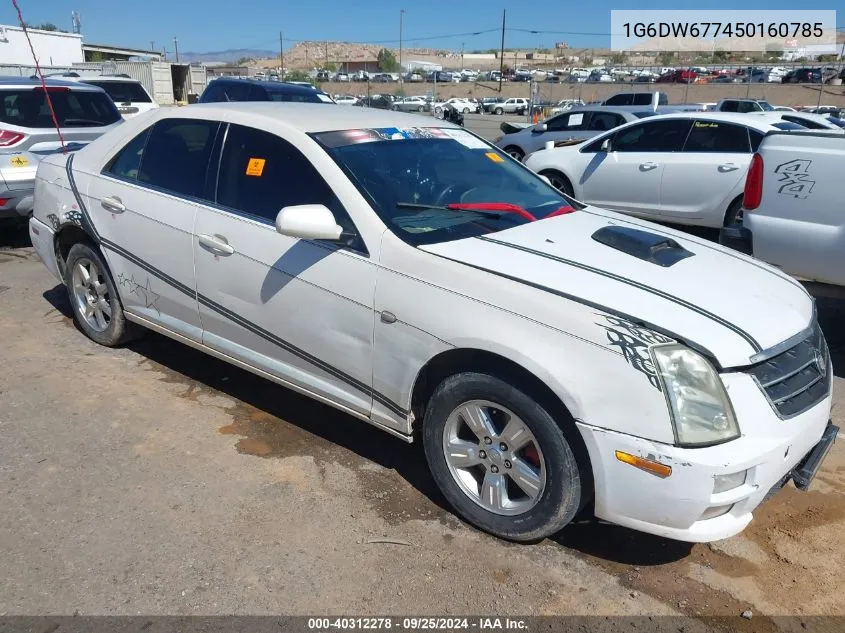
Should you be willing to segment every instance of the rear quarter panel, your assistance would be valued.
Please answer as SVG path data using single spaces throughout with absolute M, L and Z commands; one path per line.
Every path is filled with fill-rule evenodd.
M 845 286 L 845 212 L 843 208 L 841 179 L 845 169 L 845 138 L 830 134 L 794 133 L 772 134 L 764 139 L 759 149 L 764 165 L 762 202 L 759 208 L 745 213 L 744 224 L 752 231 L 754 256 L 777 266 L 790 274 L 810 280 Z

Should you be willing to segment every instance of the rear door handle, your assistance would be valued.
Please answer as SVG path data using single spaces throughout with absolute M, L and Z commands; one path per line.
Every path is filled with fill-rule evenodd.
M 726 164 L 719 165 L 719 171 L 724 172 L 728 172 L 733 171 L 739 169 L 738 165 L 737 165 L 733 163 L 724 163 Z
M 658 164 L 654 162 L 649 161 L 640 165 L 641 170 L 643 171 L 647 171 L 655 169 L 658 167 Z
M 126 206 L 122 202 L 117 196 L 112 196 L 101 199 L 101 206 L 107 210 L 113 213 L 122 213 L 126 210 Z
M 218 235 L 211 236 L 202 234 L 198 236 L 199 244 L 209 250 L 217 254 L 230 255 L 236 251 L 228 242 L 225 237 Z

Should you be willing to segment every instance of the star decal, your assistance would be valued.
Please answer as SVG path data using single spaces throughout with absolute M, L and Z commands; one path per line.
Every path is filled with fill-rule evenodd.
M 153 308 L 160 316 L 160 313 L 157 302 L 160 298 L 160 295 L 152 290 L 149 277 L 148 276 L 144 285 L 139 284 L 135 279 L 134 274 L 129 277 L 120 272 L 117 279 L 120 286 L 129 288 L 129 293 L 138 296 L 142 301 L 147 309 Z

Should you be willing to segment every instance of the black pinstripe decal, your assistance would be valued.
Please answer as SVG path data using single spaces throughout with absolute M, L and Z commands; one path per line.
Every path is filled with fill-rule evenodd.
M 692 303 L 658 289 L 625 277 L 591 266 L 578 262 L 549 254 L 534 249 L 484 236 L 480 236 L 476 239 L 535 255 L 606 277 L 637 288 L 655 295 L 686 308 L 720 324 L 738 335 L 748 342 L 755 352 L 762 351 L 762 347 L 750 334 L 729 321 Z
M 350 375 L 286 341 L 197 292 L 192 288 L 180 282 L 114 242 L 101 237 L 94 226 L 79 192 L 71 170 L 73 154 L 68 158 L 66 169 L 70 186 L 82 214 L 84 227 L 97 243 L 126 259 L 182 293 L 196 300 L 203 305 L 271 343 L 306 361 L 359 391 L 368 395 L 394 413 L 405 418 L 409 412 L 383 394 Z

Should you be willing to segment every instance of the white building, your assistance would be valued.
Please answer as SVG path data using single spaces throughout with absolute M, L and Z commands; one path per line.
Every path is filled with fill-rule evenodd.
M 426 71 L 424 72 L 443 71 L 443 65 L 426 61 L 409 61 L 403 63 L 403 69 L 406 71 L 417 70 Z
M 27 29 L 39 63 L 45 66 L 67 66 L 84 61 L 82 49 L 82 36 L 78 34 Z M 0 65 L 30 65 L 34 64 L 31 51 L 22 28 L 14 26 L 6 26 L 0 25 Z

